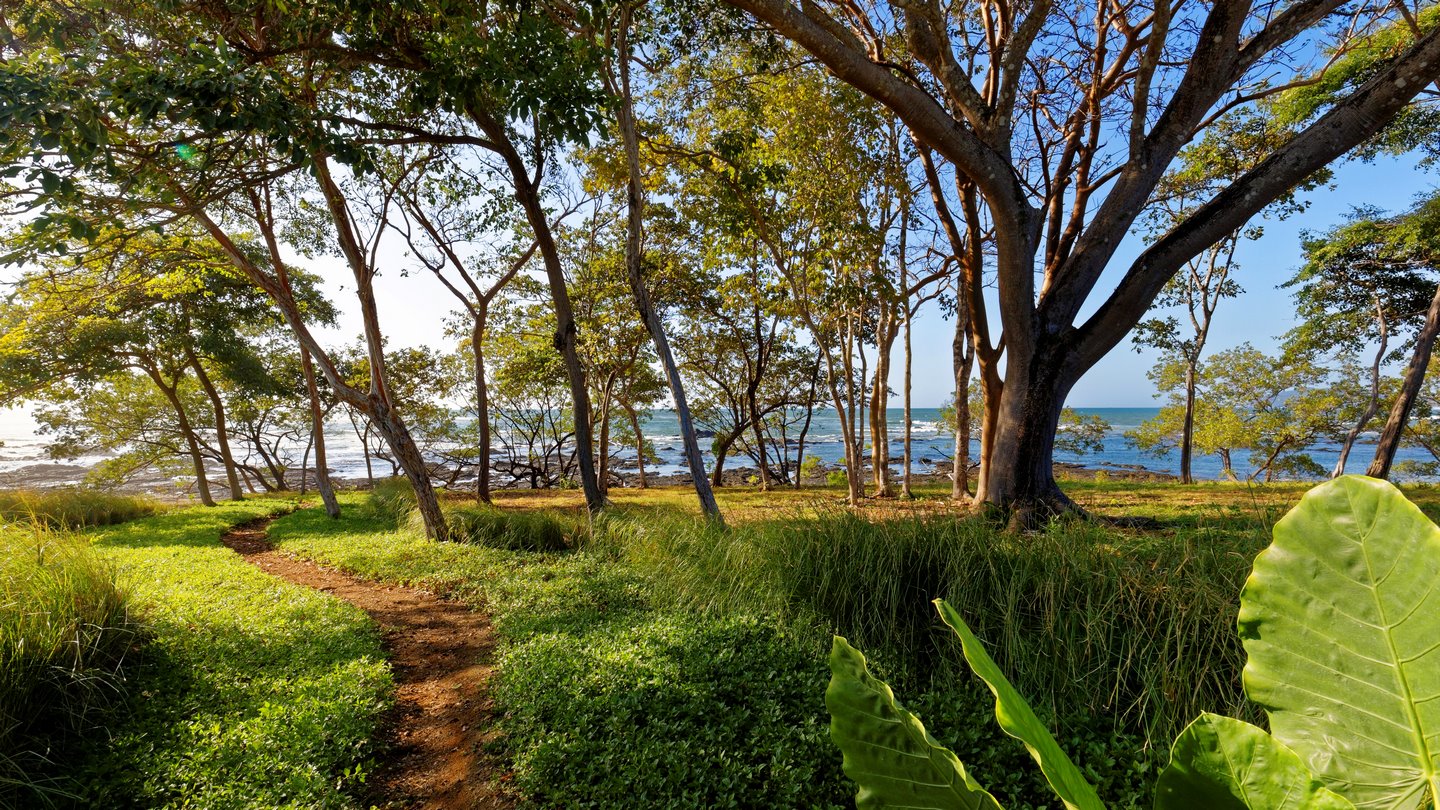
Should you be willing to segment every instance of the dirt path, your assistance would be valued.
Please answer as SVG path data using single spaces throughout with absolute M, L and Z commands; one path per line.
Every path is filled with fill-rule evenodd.
M 426 810 L 496 810 L 513 807 L 496 786 L 502 770 L 483 751 L 496 737 L 492 729 L 494 706 L 487 696 L 487 683 L 492 674 L 494 639 L 488 618 L 464 606 L 423 591 L 365 581 L 274 550 L 265 537 L 271 518 L 262 518 L 233 528 L 222 537 L 222 542 L 270 574 L 335 595 L 365 610 L 383 629 L 383 644 L 390 656 L 396 687 L 396 705 L 386 718 L 383 756 L 378 772 L 369 776 L 365 800 L 383 808 Z

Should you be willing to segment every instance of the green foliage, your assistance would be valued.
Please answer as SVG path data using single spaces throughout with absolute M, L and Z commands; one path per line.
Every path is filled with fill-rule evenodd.
M 1111 425 L 1099 414 L 1082 414 L 1072 408 L 1063 408 L 1053 446 L 1055 450 L 1067 452 L 1080 456 L 1093 452 L 1104 452 L 1104 439 L 1111 430 Z
M 1246 573 L 1245 561 L 1263 546 L 1264 535 L 1250 527 L 1232 534 L 1226 524 L 1207 522 L 1171 540 L 1124 536 L 1091 524 L 1056 524 L 1043 533 L 1019 539 L 979 519 L 915 518 L 872 523 L 843 512 L 714 530 L 687 517 L 613 515 L 595 530 L 595 545 L 637 566 L 659 584 L 656 592 L 680 607 L 724 614 L 763 610 L 798 624 L 831 628 L 885 661 L 891 675 L 908 690 L 953 689 L 952 675 L 966 670 L 955 649 L 934 632 L 935 618 L 924 602 L 944 597 L 971 618 L 977 635 L 997 641 L 995 657 L 1023 693 L 1044 696 L 1039 713 L 1077 730 L 1077 745 L 1104 742 L 1119 730 L 1140 739 L 1126 755 L 1143 762 L 1139 748 L 1164 746 L 1200 711 L 1243 712 L 1246 705 L 1237 680 L 1244 659 L 1229 620 Z
M 503 510 L 490 505 L 477 504 L 444 508 L 452 540 L 517 551 L 548 552 L 565 550 L 568 546 L 566 526 L 549 513 Z M 413 489 L 406 478 L 392 478 L 377 482 L 366 500 L 365 511 L 367 516 L 381 520 L 396 528 L 415 527 L 424 529 L 418 517 Z
M 1390 483 L 1360 476 L 1348 476 L 1315 488 L 1275 526 L 1273 544 L 1258 556 L 1241 598 L 1239 629 L 1250 658 L 1244 670 L 1246 690 L 1267 712 L 1273 734 L 1241 721 L 1204 713 L 1179 736 L 1157 786 L 1156 809 L 1343 810 L 1347 808 L 1414 808 L 1424 799 L 1440 808 L 1440 756 L 1432 746 L 1440 731 L 1440 710 L 1435 707 L 1435 690 L 1440 681 L 1440 647 L 1435 641 L 1440 592 L 1440 531 Z M 867 674 L 863 658 L 837 637 L 831 663 L 833 678 L 828 696 L 868 692 L 870 700 L 830 700 L 833 738 L 846 754 L 846 772 L 861 784 L 860 806 L 907 806 L 940 809 L 977 807 L 984 793 L 950 752 L 940 750 L 914 717 L 896 708 L 890 689 Z M 1067 808 L 1102 808 L 1096 793 L 988 655 L 958 613 L 942 600 L 935 600 L 943 619 L 959 636 L 971 669 L 994 691 L 998 724 L 1024 743 Z M 932 787 L 960 780 L 967 790 L 905 794 L 904 805 L 862 802 L 922 778 Z
M 1266 710 L 1275 739 L 1295 750 L 1326 784 L 1362 807 L 1411 807 L 1426 790 L 1440 803 L 1440 704 L 1435 699 L 1440 679 L 1440 530 L 1388 482 L 1350 475 L 1312 490 L 1275 528 L 1273 545 L 1258 557 L 1242 596 L 1239 626 L 1249 659 L 1243 672 L 1247 694 Z
M 977 785 L 955 754 L 933 739 L 918 718 L 898 705 L 889 686 L 869 675 L 864 656 L 838 635 L 833 641 L 830 664 L 833 675 L 826 691 L 826 705 L 832 716 L 831 737 L 843 752 L 845 773 L 862 786 L 856 798 L 856 808 L 913 807 L 953 807 L 968 810 L 999 810 L 1000 806 L 989 792 Z
M 1242 721 L 1207 713 L 1200 716 L 1177 738 L 1172 748 L 1171 763 L 1161 774 L 1156 786 L 1156 810 L 1244 810 L 1255 807 L 1271 810 L 1345 810 L 1355 805 L 1323 786 L 1308 770 L 1297 755 L 1261 729 Z
M 115 524 L 154 514 L 162 509 L 160 504 L 148 498 L 120 495 L 82 488 L 67 488 L 48 490 L 0 490 L 0 519 L 27 522 L 54 528 L 74 528 Z
M 966 660 L 973 672 L 984 681 L 995 697 L 995 713 L 1001 729 L 1022 742 L 1042 771 L 1051 787 L 1070 810 L 1102 810 L 1102 805 L 1094 790 L 1021 695 L 1012 686 L 956 611 L 943 600 L 935 600 L 942 619 L 960 638 Z
M 376 628 L 362 611 L 338 599 L 270 577 L 216 542 L 223 528 L 284 507 L 277 501 L 250 501 L 208 509 L 179 510 L 105 531 L 95 543 L 145 610 L 145 622 L 152 639 L 131 670 L 132 711 L 104 735 L 91 737 L 72 768 L 67 788 L 80 796 L 85 806 L 124 808 L 209 807 L 346 807 L 351 803 L 345 793 L 365 776 L 378 717 L 387 705 L 390 683 Z
M 20 806 L 44 801 L 61 783 L 44 776 L 49 757 L 63 751 L 84 733 L 95 733 L 94 725 L 124 696 L 124 661 L 141 634 L 131 616 L 128 590 L 117 584 L 113 567 L 98 557 L 84 539 L 37 525 L 31 529 L 0 525 L 0 807 Z
M 514 788 L 544 806 L 695 808 L 751 806 L 782 807 L 842 807 L 846 793 L 837 761 L 827 743 L 824 716 L 814 696 L 826 677 L 816 654 L 819 635 L 786 629 L 750 610 L 721 615 L 675 610 L 656 598 L 656 587 L 601 546 L 566 554 L 517 553 L 463 543 L 436 543 L 415 532 L 394 532 L 384 520 L 351 515 L 334 522 L 309 509 L 274 523 L 270 537 L 282 548 L 367 577 L 418 585 L 486 607 L 504 641 L 494 695 L 505 716 L 505 745 L 514 765 Z M 645 533 L 646 529 L 622 520 L 609 531 Z

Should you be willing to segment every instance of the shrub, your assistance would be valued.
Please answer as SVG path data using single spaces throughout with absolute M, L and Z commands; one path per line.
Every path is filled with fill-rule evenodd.
M 161 505 L 152 499 L 142 497 L 118 495 L 85 488 L 63 488 L 51 490 L 0 490 L 0 517 L 7 521 L 28 522 L 55 528 L 74 528 L 117 524 L 156 513 L 161 510 Z
M 546 514 L 522 512 L 505 512 L 490 506 L 479 505 L 458 508 L 448 511 L 447 522 L 451 540 L 468 542 L 495 548 L 519 551 L 544 552 L 565 550 L 567 546 L 564 529 L 556 519 Z
M 397 527 L 404 525 L 416 510 L 417 501 L 412 487 L 408 480 L 402 477 L 397 477 L 377 481 L 365 502 L 365 511 L 369 516 L 390 521 Z
M 86 731 L 122 696 L 122 663 L 138 636 L 129 614 L 126 592 L 117 586 L 113 568 L 98 558 L 83 538 L 38 527 L 32 530 L 0 529 L 0 806 L 4 806 L 7 790 L 27 794 L 36 801 L 48 791 L 47 784 L 32 777 L 50 753 Z

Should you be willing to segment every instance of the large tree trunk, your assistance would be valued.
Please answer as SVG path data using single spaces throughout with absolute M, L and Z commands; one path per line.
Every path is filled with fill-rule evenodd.
M 326 445 L 324 433 L 324 412 L 322 408 L 312 360 L 308 351 L 302 346 L 301 351 L 302 370 L 307 390 L 312 428 L 312 442 L 315 452 L 316 487 L 321 496 L 327 515 L 333 519 L 340 518 L 341 510 L 329 474 L 326 453 Z
M 233 501 L 243 500 L 243 494 L 235 462 L 231 451 L 226 423 L 224 404 L 217 390 L 193 350 L 187 346 L 186 350 L 188 358 L 197 378 L 211 403 L 214 414 L 217 443 L 227 477 L 227 486 L 230 492 L 229 499 Z
M 1048 347 L 1050 351 L 1032 358 L 1027 366 L 1018 367 L 1021 358 L 1012 356 L 996 416 L 995 428 L 985 431 L 995 436 L 992 453 L 982 474 L 988 494 L 985 502 L 1008 509 L 1011 528 L 1036 528 L 1055 515 L 1079 510 L 1060 489 L 1053 475 L 1053 446 L 1064 401 L 1075 381 L 1074 372 L 1063 365 L 1062 348 Z
M 1440 331 L 1440 287 L 1438 285 L 1427 312 L 1425 323 L 1417 337 L 1414 349 L 1402 383 L 1401 391 L 1391 410 L 1377 446 L 1374 458 L 1367 471 L 1368 476 L 1387 479 L 1410 412 L 1422 386 L 1436 339 Z

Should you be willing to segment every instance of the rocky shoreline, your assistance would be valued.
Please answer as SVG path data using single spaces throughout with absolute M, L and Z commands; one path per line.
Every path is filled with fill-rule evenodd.
M 42 490 L 81 486 L 90 468 L 80 464 L 38 463 L 0 474 L 0 489 L 31 489 Z M 193 478 L 188 476 L 172 477 L 154 469 L 146 469 L 113 491 L 125 494 L 145 495 L 169 502 L 188 502 L 198 500 Z M 1104 464 L 1094 467 L 1070 463 L 1055 463 L 1054 468 L 1058 480 L 1112 480 L 1146 482 L 1178 481 L 1176 476 L 1135 465 Z M 950 480 L 949 464 L 932 464 L 915 465 L 912 480 L 918 483 L 932 483 Z M 757 468 L 741 466 L 725 470 L 722 476 L 723 485 L 729 487 L 749 487 L 758 476 Z M 650 486 L 689 486 L 692 480 L 688 473 L 660 474 L 646 472 L 646 483 Z M 211 470 L 210 486 L 217 500 L 228 495 L 223 470 Z M 622 487 L 632 487 L 638 483 L 638 475 L 632 463 L 627 468 L 614 471 Z M 841 468 L 833 466 L 820 466 L 818 474 L 802 480 L 802 484 L 813 486 L 825 485 L 828 474 Z M 365 478 L 334 478 L 336 486 L 345 489 L 366 489 L 369 485 Z M 463 478 L 456 488 L 468 488 Z M 291 483 L 298 488 L 299 481 Z

